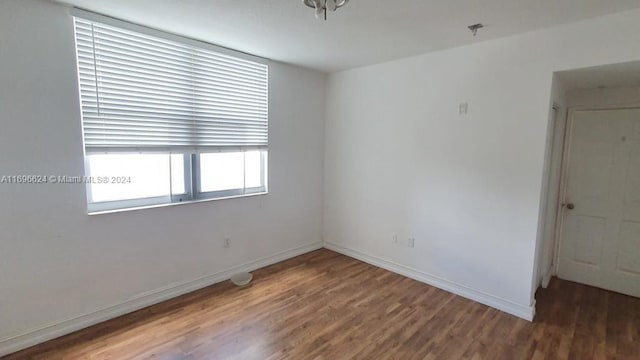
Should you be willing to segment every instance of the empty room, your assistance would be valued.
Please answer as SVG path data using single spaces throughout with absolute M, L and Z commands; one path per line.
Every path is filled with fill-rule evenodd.
M 640 359 L 640 0 L 242 0 L 0 0 L 0 359 L 430 359 Z

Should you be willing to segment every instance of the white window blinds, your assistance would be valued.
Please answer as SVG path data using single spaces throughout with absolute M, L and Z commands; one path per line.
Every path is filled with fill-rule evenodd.
M 228 151 L 268 148 L 268 64 L 221 52 L 194 45 L 195 41 L 175 41 L 170 37 L 155 36 L 81 18 L 75 16 L 75 27 L 84 138 L 87 153 L 129 151 L 144 152 L 168 151 L 173 152 Z

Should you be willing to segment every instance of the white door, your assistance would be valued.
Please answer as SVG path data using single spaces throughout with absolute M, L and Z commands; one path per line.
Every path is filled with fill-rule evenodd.
M 569 156 L 562 236 L 560 243 L 558 276 L 563 279 L 583 283 L 634 296 L 640 297 L 640 109 L 623 110 L 581 111 L 573 112 Z

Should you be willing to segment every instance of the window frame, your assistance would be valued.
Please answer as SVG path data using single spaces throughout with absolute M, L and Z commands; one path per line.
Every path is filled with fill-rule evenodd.
M 264 195 L 268 194 L 268 150 L 260 150 L 260 174 L 261 186 L 255 187 L 230 189 L 204 192 L 200 191 L 201 186 L 200 181 L 200 153 L 193 153 L 183 154 L 184 160 L 184 174 L 185 192 L 181 194 L 172 194 L 152 197 L 96 202 L 92 202 L 92 192 L 91 183 L 86 183 L 87 201 L 87 206 L 89 215 L 117 212 L 141 209 L 176 205 L 234 198 L 258 195 Z M 87 177 L 93 176 L 89 173 L 89 155 L 85 155 L 85 171 Z M 237 151 L 244 153 L 251 150 Z

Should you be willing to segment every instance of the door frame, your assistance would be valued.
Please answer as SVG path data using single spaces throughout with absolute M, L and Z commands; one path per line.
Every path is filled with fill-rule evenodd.
M 560 164 L 561 169 L 559 189 L 557 201 L 555 226 L 553 240 L 553 248 L 551 271 L 550 276 L 557 276 L 558 272 L 559 258 L 559 250 L 562 239 L 564 216 L 564 210 L 566 198 L 569 165 L 572 133 L 575 113 L 580 111 L 635 110 L 640 110 L 640 103 L 634 103 L 630 104 L 608 105 L 582 106 L 568 107 L 565 121 L 566 121 L 562 144 L 562 156 Z

